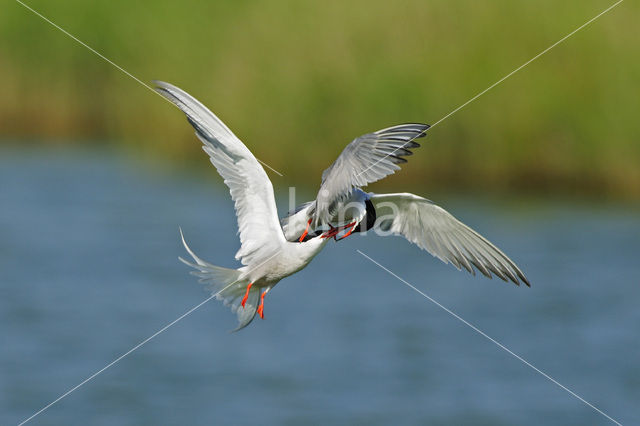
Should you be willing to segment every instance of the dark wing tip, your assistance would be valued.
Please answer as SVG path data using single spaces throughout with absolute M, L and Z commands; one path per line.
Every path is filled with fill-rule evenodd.
M 519 271 L 520 270 L 516 271 L 517 277 L 509 277 L 512 282 L 519 286 L 520 286 L 520 281 L 522 281 L 527 287 L 531 287 L 531 285 L 529 281 L 524 274 Z
M 405 123 L 393 126 L 383 129 L 377 131 L 376 134 L 392 133 L 407 132 L 422 132 L 430 128 L 431 126 L 427 124 L 419 123 Z
M 153 90 L 171 102 L 177 105 L 180 103 L 178 99 L 171 91 L 171 85 L 162 81 L 156 80 L 151 80 L 154 85 Z
M 390 154 L 389 157 L 394 164 L 401 164 L 409 162 L 405 159 L 396 155 Z
M 414 138 L 422 138 L 426 136 L 426 132 L 431 126 L 427 124 L 421 124 L 420 127 L 420 133 Z
M 169 84 L 165 82 L 158 80 L 151 80 L 152 85 L 154 90 L 159 93 L 168 92 L 169 86 Z
M 395 131 L 407 131 L 416 133 L 419 135 L 415 137 L 417 138 L 426 136 L 426 131 L 432 126 L 428 124 L 418 123 L 407 123 L 399 126 L 398 125 L 399 129 Z

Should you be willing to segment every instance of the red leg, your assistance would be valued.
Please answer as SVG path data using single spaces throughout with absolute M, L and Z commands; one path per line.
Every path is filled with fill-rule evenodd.
M 264 319 L 264 313 L 263 315 L 264 307 L 264 298 L 269 289 L 267 289 L 262 292 L 260 300 L 260 303 L 257 309 L 257 313 L 259 314 L 262 319 Z
M 338 241 L 339 241 L 351 235 L 357 225 L 357 223 L 355 222 L 351 223 L 353 224 L 347 225 L 348 226 L 352 225 L 350 230 L 343 236 L 338 239 L 335 240 Z
M 332 225 L 328 225 L 330 226 L 330 230 L 327 231 L 320 236 L 320 238 L 330 238 L 335 235 L 338 231 L 338 228 L 334 228 Z
M 304 238 L 306 237 L 308 233 L 309 227 L 312 221 L 312 219 L 309 219 L 305 230 L 299 239 L 299 242 L 303 242 Z
M 342 239 L 349 235 L 350 235 L 353 230 L 357 226 L 357 222 L 355 220 L 354 222 L 347 224 L 347 225 L 334 228 L 333 226 L 329 224 L 330 228 L 330 230 L 325 232 L 321 236 L 321 238 L 329 238 L 334 237 L 334 241 L 335 240 L 335 236 L 342 230 L 352 227 L 352 228 L 345 236 L 340 239 Z
M 246 292 L 241 302 L 241 306 L 244 308 L 249 295 L 249 292 L 253 284 L 254 283 L 249 283 L 246 289 Z

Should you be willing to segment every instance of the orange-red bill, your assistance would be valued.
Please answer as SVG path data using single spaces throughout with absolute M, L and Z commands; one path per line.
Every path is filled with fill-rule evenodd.
M 308 233 L 309 227 L 312 221 L 312 219 L 309 219 L 305 230 L 299 239 L 299 242 L 303 242 L 304 238 L 306 237 Z

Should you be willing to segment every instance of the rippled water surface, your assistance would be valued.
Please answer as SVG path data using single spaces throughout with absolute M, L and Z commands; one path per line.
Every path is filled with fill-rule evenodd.
M 351 237 L 337 244 L 332 242 L 305 270 L 281 282 L 267 297 L 264 321 L 257 320 L 246 329 L 234 334 L 235 317 L 217 301 L 209 302 L 36 417 L 31 424 L 139 425 L 144 424 L 367 424 L 608 424 L 606 418 L 356 252 L 362 251 L 624 425 L 640 423 L 640 218 L 638 209 L 552 202 L 545 204 L 458 198 L 435 200 L 507 252 L 530 277 L 532 288 L 520 287 L 459 272 L 399 238 Z M 208 297 L 176 257 L 184 254 L 177 235 L 181 225 L 192 248 L 204 258 L 222 266 L 236 266 L 233 256 L 239 245 L 231 200 L 213 172 L 201 179 L 136 169 L 136 165 L 105 153 L 0 151 L 0 424 L 17 424 Z M 281 210 L 286 210 L 287 197 L 278 197 Z

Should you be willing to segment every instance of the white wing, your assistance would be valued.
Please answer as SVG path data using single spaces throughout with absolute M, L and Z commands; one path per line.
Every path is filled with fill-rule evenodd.
M 380 230 L 403 236 L 407 239 L 446 263 L 450 262 L 459 270 L 463 267 L 475 276 L 474 267 L 491 279 L 491 272 L 505 281 L 510 280 L 519 285 L 519 280 L 530 285 L 522 271 L 502 251 L 476 232 L 458 220 L 445 210 L 426 199 L 409 193 L 371 195 L 371 200 L 376 210 L 377 219 L 375 225 Z
M 402 157 L 412 155 L 411 149 L 421 146 L 413 140 L 426 136 L 425 132 L 431 126 L 424 124 L 411 123 L 391 127 L 358 137 L 349 144 L 345 148 L 333 164 L 323 172 L 321 185 L 316 200 L 316 206 L 314 214 L 315 225 L 329 223 L 332 215 L 332 210 L 336 203 L 348 196 L 353 188 L 365 186 L 389 175 L 401 168 L 397 165 L 408 162 Z
M 231 196 L 234 201 L 241 243 L 241 247 L 235 257 L 245 265 L 254 264 L 280 247 L 285 241 L 278 219 L 272 184 L 262 167 L 245 145 L 209 110 L 191 95 L 172 85 L 161 81 L 155 81 L 157 91 L 176 105 L 185 113 L 197 136 L 202 141 L 204 150 L 230 190 Z

